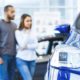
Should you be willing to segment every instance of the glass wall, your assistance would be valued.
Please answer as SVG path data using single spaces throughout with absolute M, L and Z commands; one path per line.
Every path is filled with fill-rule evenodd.
M 79 12 L 79 7 L 78 9 L 79 5 L 78 2 L 79 4 L 80 0 L 0 0 L 0 18 L 1 18 L 3 14 L 3 10 L 2 12 L 4 6 L 8 4 L 13 4 L 16 8 L 16 23 L 20 22 L 19 21 L 19 16 L 24 13 L 28 13 L 32 15 L 33 17 L 34 12 L 43 11 L 53 11 L 58 10 L 61 14 L 61 18 L 63 23 L 68 23 L 72 24 L 76 16 L 77 12 Z M 77 5 L 78 3 L 78 7 Z

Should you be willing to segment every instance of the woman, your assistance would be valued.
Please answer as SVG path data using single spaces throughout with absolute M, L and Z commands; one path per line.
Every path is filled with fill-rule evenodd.
M 72 29 L 71 34 L 69 38 L 66 43 L 67 45 L 71 45 L 75 47 L 80 48 L 80 15 L 79 13 L 78 17 L 77 17 L 74 25 L 75 27 L 76 28 Z
M 20 23 L 19 28 L 15 33 L 17 44 L 17 51 L 16 60 L 17 66 L 19 70 L 20 74 L 21 73 L 23 80 L 32 80 L 35 70 L 36 62 L 37 55 L 36 57 L 36 50 L 35 52 L 37 45 L 37 39 L 34 32 L 33 32 L 31 28 L 32 28 L 32 20 L 31 16 L 27 14 L 23 14 L 21 18 L 21 22 Z

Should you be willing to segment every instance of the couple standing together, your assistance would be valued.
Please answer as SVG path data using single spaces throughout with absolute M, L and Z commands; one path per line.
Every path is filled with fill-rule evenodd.
M 16 24 L 11 21 L 14 20 L 15 16 L 15 10 L 13 6 L 12 5 L 8 5 L 4 7 L 4 19 L 0 20 L 0 80 L 14 80 L 15 70 L 16 64 L 17 66 L 17 67 L 23 79 L 24 80 L 32 80 L 35 70 L 36 62 L 37 55 L 36 57 L 36 51 L 35 51 L 37 47 L 37 39 L 35 34 L 33 30 L 32 32 L 32 20 L 31 16 L 27 14 L 23 14 L 21 17 L 21 21 L 18 30 Z

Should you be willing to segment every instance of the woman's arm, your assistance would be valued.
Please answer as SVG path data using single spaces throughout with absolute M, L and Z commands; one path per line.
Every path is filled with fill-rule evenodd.
M 21 49 L 27 48 L 27 41 L 26 37 L 22 37 L 24 36 L 19 32 L 21 31 L 16 30 L 15 34 L 16 40 L 20 48 L 23 48 Z
M 31 41 L 31 44 L 28 43 L 27 48 L 30 49 L 36 49 L 38 45 L 38 40 L 37 35 L 35 31 L 32 31 L 29 39 L 31 39 L 28 41 Z
M 28 44 L 27 47 L 29 49 L 36 49 L 38 45 L 38 43 L 37 39 L 34 39 L 32 43 L 33 44 Z

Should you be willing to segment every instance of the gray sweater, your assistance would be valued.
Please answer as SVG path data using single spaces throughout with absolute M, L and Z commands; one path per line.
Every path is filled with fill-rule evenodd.
M 15 33 L 16 28 L 17 28 L 15 23 L 11 22 L 5 22 L 4 20 L 0 20 L 0 56 L 5 55 L 3 54 L 7 54 L 13 56 L 16 54 L 16 46 Z

